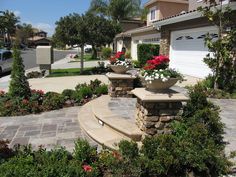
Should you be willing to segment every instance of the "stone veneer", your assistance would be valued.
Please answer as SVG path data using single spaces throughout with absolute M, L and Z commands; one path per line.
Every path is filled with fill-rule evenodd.
M 129 74 L 121 74 L 111 73 L 107 73 L 106 75 L 108 78 L 109 79 L 108 92 L 111 97 L 126 97 L 130 98 L 132 97 L 132 93 L 130 92 L 133 90 L 134 86 L 134 79 L 137 78 Z
M 137 96 L 136 111 L 135 115 L 136 117 L 136 123 L 137 125 L 144 134 L 143 135 L 143 139 L 147 136 L 152 136 L 162 134 L 167 134 L 171 132 L 170 127 L 170 123 L 174 120 L 178 120 L 180 113 L 181 115 L 182 109 L 182 102 L 186 101 L 189 99 L 187 97 L 182 94 L 179 93 L 172 90 L 169 90 L 164 93 L 153 92 L 149 91 L 144 88 L 137 88 L 131 92 L 136 96 Z

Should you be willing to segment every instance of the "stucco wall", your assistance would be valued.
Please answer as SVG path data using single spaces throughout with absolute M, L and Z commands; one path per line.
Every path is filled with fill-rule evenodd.
M 159 18 L 161 19 L 167 17 L 172 16 L 176 14 L 181 13 L 183 11 L 188 11 L 188 4 L 175 3 L 171 2 L 159 2 Z

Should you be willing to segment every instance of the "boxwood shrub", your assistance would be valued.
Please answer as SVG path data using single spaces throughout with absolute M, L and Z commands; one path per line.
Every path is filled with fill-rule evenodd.
M 146 64 L 146 61 L 152 59 L 153 56 L 157 56 L 159 55 L 159 51 L 160 47 L 158 44 L 138 44 L 137 48 L 138 52 L 138 60 L 140 65 L 143 66 Z

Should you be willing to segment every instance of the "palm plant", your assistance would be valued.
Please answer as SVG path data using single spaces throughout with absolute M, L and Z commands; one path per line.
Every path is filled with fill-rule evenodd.
M 107 16 L 115 21 L 119 22 L 124 19 L 128 19 L 139 16 L 140 14 L 141 4 L 141 0 L 92 0 L 90 6 L 89 12 L 95 13 Z
M 16 29 L 16 25 L 19 21 L 19 17 L 16 17 L 14 13 L 8 10 L 4 11 L 3 11 L 1 16 L 0 17 L 0 31 L 7 36 L 7 42 L 10 42 L 10 36 L 14 34 Z

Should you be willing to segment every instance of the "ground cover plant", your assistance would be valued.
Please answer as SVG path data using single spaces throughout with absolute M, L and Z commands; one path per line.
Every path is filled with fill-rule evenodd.
M 107 85 L 103 84 L 99 80 L 95 80 L 87 84 L 79 84 L 75 90 L 70 90 L 66 89 L 61 94 L 53 92 L 49 92 L 45 93 L 41 90 L 30 90 L 30 96 L 26 97 L 19 97 L 17 96 L 13 97 L 8 93 L 3 92 L 5 91 L 0 91 L 0 116 L 17 116 L 31 114 L 37 114 L 46 111 L 60 109 L 64 107 L 77 106 L 82 105 L 86 103 L 92 99 L 97 97 L 108 92 Z
M 178 121 L 174 122 L 171 126 L 172 132 L 154 137 L 146 137 L 141 148 L 135 142 L 121 141 L 118 145 L 118 150 L 109 150 L 105 149 L 98 153 L 95 147 L 91 147 L 86 140 L 80 140 L 76 141 L 74 151 L 71 153 L 62 148 L 47 151 L 42 148 L 34 152 L 30 147 L 20 147 L 16 146 L 14 149 L 10 149 L 5 141 L 0 141 L 0 176 L 5 177 L 9 176 L 13 177 L 17 176 L 43 176 L 58 177 L 63 176 L 71 177 L 84 176 L 88 177 L 105 176 L 109 176 L 156 177 L 184 177 L 188 176 L 201 177 L 216 177 L 229 174 L 231 164 L 224 153 L 225 143 L 223 140 L 223 132 L 224 124 L 220 123 L 219 108 L 208 101 L 203 87 L 199 84 L 189 90 L 190 99 L 184 107 L 182 115 Z M 100 82 L 96 81 L 92 85 L 96 86 Z M 71 91 L 68 90 L 66 95 L 71 95 Z M 76 89 L 80 89 L 83 85 L 79 85 Z M 86 91 L 86 94 L 90 94 L 90 91 Z

